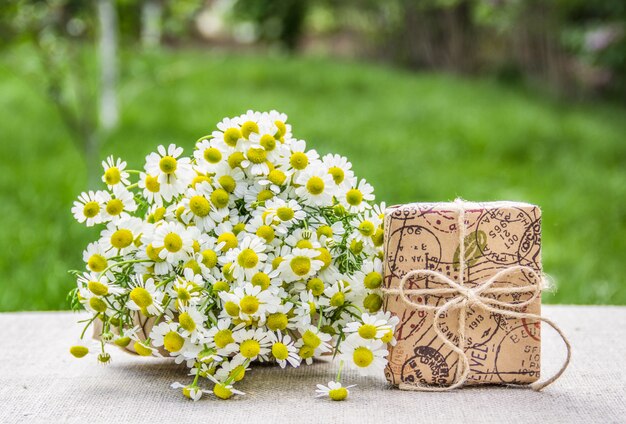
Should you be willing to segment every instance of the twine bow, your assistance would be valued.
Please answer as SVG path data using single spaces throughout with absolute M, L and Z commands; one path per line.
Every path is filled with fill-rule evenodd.
M 383 289 L 383 293 L 399 296 L 405 304 L 416 310 L 434 312 L 433 328 L 442 342 L 458 355 L 459 361 L 453 383 L 448 386 L 436 386 L 417 384 L 400 384 L 401 389 L 424 391 L 447 391 L 463 386 L 467 380 L 470 372 L 469 360 L 463 349 L 465 345 L 465 324 L 468 308 L 473 307 L 481 308 L 492 313 L 519 319 L 528 319 L 542 321 L 549 325 L 559 334 L 567 349 L 566 359 L 558 371 L 548 379 L 542 382 L 535 382 L 529 386 L 538 392 L 558 379 L 566 369 L 571 359 L 571 345 L 561 329 L 552 321 L 540 315 L 520 311 L 541 296 L 543 279 L 532 267 L 517 265 L 503 269 L 488 279 L 474 287 L 463 286 L 465 267 L 465 236 L 467 229 L 465 223 L 465 202 L 459 198 L 455 202 L 458 208 L 459 248 L 459 272 L 458 283 L 441 273 L 432 270 L 416 269 L 409 271 L 401 280 L 398 289 Z M 454 343 L 440 328 L 441 317 L 451 310 L 458 310 L 458 343 Z M 407 289 L 406 285 L 412 277 L 432 277 L 448 286 L 448 287 L 416 289 Z M 416 303 L 407 296 L 425 296 L 428 295 L 453 296 L 441 306 Z M 504 287 L 494 287 L 494 284 L 510 282 L 506 278 L 516 273 L 522 273 L 529 282 L 523 285 L 510 284 Z M 522 301 L 508 301 L 498 300 L 497 295 L 516 295 L 529 292 L 530 297 Z

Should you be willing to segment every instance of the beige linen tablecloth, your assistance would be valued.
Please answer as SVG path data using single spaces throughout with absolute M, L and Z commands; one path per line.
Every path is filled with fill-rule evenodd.
M 316 383 L 327 383 L 336 373 L 336 363 L 324 362 L 285 371 L 273 366 L 256 366 L 237 387 L 247 394 L 229 401 L 221 401 L 209 396 L 195 403 L 182 397 L 180 391 L 168 388 L 173 381 L 189 382 L 184 369 L 168 360 L 136 357 L 111 348 L 112 362 L 108 367 L 98 364 L 93 355 L 79 360 L 69 356 L 68 349 L 78 336 L 79 326 L 75 323 L 83 315 L 66 312 L 0 314 L 0 422 L 111 422 L 238 424 L 263 423 L 439 423 L 452 422 L 477 423 L 626 422 L 626 307 L 545 306 L 543 313 L 557 321 L 573 344 L 573 357 L 569 368 L 561 379 L 541 393 L 525 389 L 497 387 L 468 388 L 448 393 L 403 392 L 388 386 L 383 378 L 361 377 L 351 370 L 345 373 L 344 384 L 357 384 L 345 403 L 313 398 Z M 554 371 L 564 356 L 564 348 L 550 330 L 544 326 L 543 343 L 543 373 Z

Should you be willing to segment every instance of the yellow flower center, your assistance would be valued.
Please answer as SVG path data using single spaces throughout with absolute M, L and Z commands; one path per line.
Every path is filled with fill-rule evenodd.
M 275 235 L 273 228 L 267 225 L 262 225 L 256 230 L 256 235 L 262 238 L 268 243 L 272 241 L 274 239 Z
M 324 282 L 319 278 L 311 278 L 307 283 L 307 290 L 311 291 L 314 296 L 318 296 L 322 294 L 324 290 Z
M 280 342 L 276 342 L 278 343 L 274 343 L 271 350 L 274 357 L 279 360 L 286 360 L 288 357 L 289 353 L 288 349 L 286 345 Z
M 77 358 L 81 358 L 87 355 L 89 351 L 88 347 L 77 345 L 75 346 L 70 347 L 70 352 L 73 356 Z
M 313 348 L 317 348 L 321 343 L 321 339 L 314 333 L 310 330 L 308 330 L 302 335 L 302 339 L 304 344 Z
M 111 167 L 105 171 L 104 178 L 105 181 L 107 185 L 114 185 L 118 184 L 121 180 L 121 174 L 118 168 L 116 167 Z
M 112 234 L 110 240 L 112 246 L 118 249 L 126 248 L 126 247 L 130 246 L 133 241 L 133 235 L 131 231 L 127 229 L 119 229 Z
M 233 379 L 235 381 L 239 381 L 243 379 L 244 378 L 246 369 L 243 365 L 239 365 L 234 368 L 233 368 L 229 374 L 229 377 Z
M 366 367 L 370 365 L 374 360 L 374 356 L 371 350 L 365 347 L 359 347 L 354 350 L 353 355 L 353 360 L 356 365 L 360 367 Z
M 333 235 L 333 231 L 331 227 L 327 225 L 323 225 L 318 228 L 316 232 L 318 237 L 319 238 L 323 237 L 321 236 L 332 237 Z
M 332 177 L 334 181 L 336 184 L 340 184 L 344 181 L 345 175 L 344 171 L 341 167 L 334 166 L 329 169 L 329 173 Z
M 205 160 L 210 163 L 215 164 L 220 162 L 222 158 L 222 155 L 218 148 L 213 147 L 212 147 L 205 149 L 204 154 L 204 156 L 203 154 Z
M 246 159 L 245 158 L 242 152 L 237 151 L 237 152 L 232 153 L 228 158 L 228 163 L 231 169 L 234 169 L 241 166 L 242 161 Z
M 234 342 L 234 340 L 232 336 L 232 331 L 229 329 L 224 329 L 217 332 L 214 337 L 214 341 L 217 347 L 221 349 L 233 342 Z
M 345 302 L 345 296 L 343 292 L 339 291 L 332 296 L 330 300 L 330 305 L 334 307 L 338 307 L 342 306 Z
M 217 263 L 217 253 L 211 249 L 207 249 L 202 252 L 202 263 L 208 268 L 213 268 Z
M 235 303 L 231 301 L 228 301 L 224 303 L 224 308 L 228 314 L 232 317 L 235 317 L 239 315 L 240 310 L 239 306 Z
M 324 190 L 325 186 L 324 182 L 321 177 L 313 176 L 307 182 L 306 187 L 308 192 L 314 195 L 318 195 L 322 193 Z
M 182 328 L 190 332 L 194 331 L 196 327 L 196 325 L 194 321 L 191 317 L 188 312 L 183 312 L 183 313 L 179 315 L 179 323 Z
M 255 296 L 247 295 L 241 299 L 239 306 L 242 312 L 246 314 L 253 314 L 258 311 L 259 305 L 259 300 Z
M 224 252 L 231 249 L 236 247 L 238 245 L 238 241 L 236 237 L 233 233 L 232 233 L 227 232 L 223 233 L 218 237 L 217 242 L 219 244 L 223 242 L 225 244 L 224 245 L 221 250 Z
M 299 356 L 303 359 L 311 358 L 314 356 L 315 348 L 307 345 L 305 344 L 300 348 L 299 352 Z
M 224 175 L 220 177 L 219 176 L 218 182 L 224 190 L 225 190 L 229 193 L 233 193 L 236 187 L 236 183 L 235 179 L 231 176 L 229 175 Z
M 130 298 L 137 306 L 141 308 L 145 308 L 153 304 L 153 299 L 151 295 L 145 288 L 141 287 L 135 287 L 130 293 Z
M 159 162 L 159 167 L 162 172 L 166 174 L 171 174 L 175 172 L 177 168 L 177 161 L 174 157 L 170 156 L 163 156 Z
M 358 231 L 364 236 L 368 237 L 373 235 L 375 230 L 375 227 L 373 223 L 369 221 L 365 220 L 365 221 L 361 222 L 358 227 Z
M 253 358 L 257 356 L 260 352 L 260 344 L 257 340 L 251 339 L 245 341 L 241 343 L 240 347 L 240 351 L 243 356 L 247 358 Z
M 286 127 L 285 123 L 279 120 L 277 120 L 274 122 L 278 130 L 277 132 L 277 136 L 280 137 L 284 136 L 287 130 Z
M 291 155 L 290 159 L 290 163 L 293 168 L 297 170 L 301 170 L 306 168 L 308 165 L 308 157 L 302 152 L 296 152 Z
M 285 173 L 280 170 L 276 169 L 275 169 L 271 171 L 270 172 L 268 176 L 268 180 L 272 183 L 279 186 L 283 185 L 286 179 L 286 177 Z
M 92 297 L 89 301 L 89 304 L 94 311 L 99 312 L 104 312 L 107 310 L 107 306 L 105 302 L 100 298 L 96 297 Z
M 276 270 L 282 261 L 284 260 L 283 257 L 279 256 L 276 256 L 272 261 L 272 269 L 275 270 Z
M 198 184 L 205 182 L 211 183 L 212 182 L 211 177 L 201 174 L 197 174 L 193 179 L 191 183 L 191 186 L 194 187 Z
M 367 288 L 371 290 L 376 289 L 382 284 L 382 278 L 381 274 L 375 271 L 374 271 L 367 274 L 364 279 L 364 286 Z
M 174 331 L 171 331 L 164 335 L 164 346 L 167 351 L 171 352 L 175 352 L 180 351 L 184 344 L 184 339 L 181 335 Z
M 107 295 L 109 291 L 108 286 L 98 281 L 89 281 L 87 286 L 89 291 L 98 296 L 102 296 Z
M 354 239 L 351 242 L 349 247 L 352 252 L 356 255 L 360 254 L 362 252 L 363 248 L 364 247 L 362 242 L 360 240 Z
M 259 286 L 264 290 L 268 288 L 270 284 L 270 278 L 266 273 L 262 272 L 257 272 L 259 273 L 254 274 L 252 278 L 251 279 L 251 283 L 255 286 Z
M 94 272 L 102 272 L 107 266 L 107 261 L 105 257 L 101 255 L 97 254 L 94 254 L 88 259 L 87 264 L 89 269 Z
M 265 162 L 267 156 L 266 151 L 262 148 L 254 148 L 252 147 L 248 149 L 247 154 L 248 159 L 253 163 L 258 164 Z
M 367 339 L 371 339 L 375 338 L 377 333 L 377 329 L 374 325 L 370 324 L 364 324 L 359 327 L 358 333 L 362 338 Z
M 350 205 L 354 206 L 358 206 L 362 202 L 363 196 L 360 190 L 354 188 L 347 191 L 346 196 L 346 200 Z
M 242 136 L 242 133 L 239 129 L 235 128 L 228 128 L 224 133 L 223 137 L 226 144 L 232 147 L 235 147 L 238 141 Z
M 278 218 L 282 221 L 287 221 L 292 220 L 295 214 L 294 210 L 291 208 L 286 206 L 282 206 L 277 209 L 276 214 Z
M 322 247 L 317 249 L 319 253 L 319 254 L 316 259 L 317 259 L 323 262 L 322 268 L 321 269 L 323 270 L 327 268 L 331 265 L 332 261 L 332 257 L 328 249 Z
M 391 342 L 393 338 L 393 332 L 390 330 L 389 330 L 382 336 L 380 340 L 385 344 Z
M 226 400 L 232 397 L 233 396 L 233 392 L 223 384 L 219 383 L 214 385 L 213 392 L 218 399 Z
M 169 252 L 174 253 L 179 252 L 183 245 L 183 239 L 176 233 L 170 232 L 164 238 L 164 246 Z
M 265 190 L 261 190 L 257 196 L 257 201 L 262 202 L 270 199 L 274 197 L 274 193 L 271 190 L 267 189 L 263 189 Z
M 120 214 L 123 210 L 124 206 L 121 200 L 117 199 L 112 199 L 107 203 L 106 208 L 106 210 L 109 215 L 116 216 Z
M 384 231 L 383 229 L 379 227 L 371 237 L 374 246 L 378 247 L 382 246 L 382 245 L 384 241 Z
M 276 139 L 272 136 L 268 134 L 266 134 L 261 137 L 259 144 L 266 150 L 264 151 L 272 151 L 275 149 L 276 145 Z
M 227 206 L 228 206 L 229 200 L 229 195 L 227 191 L 221 188 L 218 188 L 212 192 L 210 198 L 211 198 L 211 202 L 219 209 L 223 208 Z
M 152 350 L 141 342 L 135 342 L 133 345 L 134 350 L 141 356 L 151 356 L 152 354 Z
M 193 214 L 200 217 L 204 217 L 208 215 L 210 211 L 210 205 L 208 200 L 204 196 L 196 195 L 190 198 L 189 207 Z
M 251 121 L 247 121 L 242 124 L 241 128 L 241 132 L 244 138 L 248 139 L 250 134 L 254 132 L 254 133 L 258 133 L 259 129 L 257 124 L 255 122 Z
M 146 175 L 145 182 L 146 189 L 151 192 L 155 193 L 159 192 L 160 188 L 160 184 L 157 177 L 156 176 Z
M 295 275 L 299 276 L 303 276 L 309 273 L 311 268 L 311 262 L 309 258 L 304 256 L 296 256 L 290 261 L 290 266 Z
M 297 248 L 313 248 L 313 245 L 310 240 L 302 239 L 297 242 L 296 245 Z
M 83 208 L 83 213 L 85 217 L 90 218 L 97 216 L 100 211 L 100 205 L 95 201 L 90 201 L 85 204 Z
M 226 281 L 220 280 L 222 281 L 216 281 L 213 285 L 212 290 L 216 293 L 220 292 L 221 291 L 228 291 L 230 287 L 228 283 Z
M 164 248 L 154 248 L 152 244 L 148 244 L 146 247 L 146 254 L 148 258 L 155 262 L 161 262 L 164 260 L 159 257 L 159 252 Z
M 381 297 L 377 294 L 376 293 L 372 293 L 365 297 L 365 298 L 363 302 L 363 306 L 371 313 L 374 313 L 378 311 L 382 306 L 382 301 Z
M 178 300 L 185 304 L 187 302 L 191 299 L 191 294 L 188 289 L 184 286 L 176 288 L 176 296 Z
M 245 230 L 245 224 L 240 222 L 233 226 L 233 233 L 236 235 L 240 233 L 244 230 Z
M 129 345 L 131 340 L 130 337 L 126 336 L 122 336 L 124 337 L 120 337 L 114 341 L 114 344 L 117 346 L 121 347 L 125 347 Z
M 329 393 L 329 397 L 334 401 L 341 401 L 346 399 L 348 395 L 348 392 L 346 388 L 342 387 L 339 388 L 330 390 Z
M 269 329 L 273 331 L 280 330 L 285 330 L 288 324 L 288 318 L 286 314 L 279 312 L 268 315 L 267 321 L 267 325 Z

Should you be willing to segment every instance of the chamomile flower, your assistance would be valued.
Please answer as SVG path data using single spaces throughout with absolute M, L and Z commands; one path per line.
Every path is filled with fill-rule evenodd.
M 343 191 L 347 191 L 355 182 L 354 174 L 352 170 L 352 164 L 345 157 L 335 154 L 327 154 L 321 159 L 324 166 L 328 171 L 332 178 L 333 182 L 337 189 L 341 189 Z
M 224 164 L 228 153 L 232 153 L 232 148 L 228 148 L 224 141 L 216 138 L 212 138 L 208 139 L 206 138 L 201 140 L 196 144 L 196 148 L 193 153 L 196 162 L 196 166 L 204 173 L 214 173 L 216 169 Z
M 113 221 L 125 216 L 128 216 L 128 212 L 133 212 L 138 209 L 134 197 L 134 195 L 123 186 L 118 184 L 113 187 L 113 193 L 105 192 L 102 193 L 102 200 L 104 207 L 102 212 L 104 221 Z
M 184 260 L 193 254 L 193 241 L 182 224 L 175 222 L 161 223 L 155 230 L 151 243 L 154 248 L 161 249 L 158 254 L 160 258 L 174 264 Z
M 234 395 L 245 395 L 245 393 L 235 389 L 232 384 L 228 384 L 225 382 L 221 382 L 211 375 L 207 373 L 207 378 L 208 378 L 215 383 L 213 390 L 214 395 L 219 399 L 226 400 L 230 398 Z
M 184 150 L 174 144 L 170 144 L 167 149 L 163 146 L 158 146 L 157 152 L 153 152 L 146 157 L 145 169 L 148 174 L 157 176 L 161 194 L 166 201 L 170 201 L 173 197 L 183 193 L 193 178 L 194 174 L 190 159 L 186 157 L 180 157 Z
M 181 307 L 189 305 L 195 305 L 199 303 L 203 300 L 201 296 L 204 283 L 202 276 L 194 273 L 194 271 L 190 268 L 185 268 L 183 272 L 183 277 L 179 276 L 175 281 L 169 290 L 169 294 L 172 299 L 176 299 L 175 306 L 180 309 Z
M 211 198 L 212 188 L 208 182 L 203 182 L 189 189 L 182 203 L 184 210 L 181 215 L 181 219 L 187 224 L 193 222 L 197 228 L 203 231 L 210 231 L 217 225 L 210 215 L 211 209 L 210 196 Z
M 295 140 L 289 146 L 290 150 L 289 155 L 289 165 L 296 173 L 300 172 L 305 169 L 311 164 L 315 162 L 319 157 L 318 153 L 314 150 L 306 151 L 306 142 L 303 140 Z
M 304 203 L 313 206 L 327 206 L 332 204 L 332 198 L 335 192 L 335 185 L 331 176 L 323 166 L 311 166 L 304 170 L 296 177 L 295 182 L 300 186 L 296 188 L 295 193 L 302 199 Z
M 234 358 L 238 360 L 246 360 L 253 361 L 256 359 L 266 360 L 270 350 L 271 340 L 267 332 L 261 328 L 247 330 L 243 329 L 238 330 L 233 333 L 233 338 L 237 346 L 237 352 Z
M 326 306 L 330 310 L 343 307 L 346 302 L 347 293 L 349 293 L 351 289 L 343 280 L 339 280 L 324 290 L 324 298 L 320 300 L 321 304 Z
M 220 362 L 220 367 L 216 371 L 214 376 L 217 380 L 222 381 L 230 380 L 234 382 L 241 381 L 245 376 L 246 371 L 250 370 L 247 364 L 251 361 L 242 359 L 237 360 L 233 358 L 232 360 Z
M 378 315 L 371 315 L 365 312 L 361 317 L 362 322 L 351 322 L 346 325 L 345 330 L 346 333 L 358 333 L 359 336 L 364 339 L 379 339 L 392 330 L 392 326 L 389 324 L 388 320 L 379 318 Z
M 173 321 L 162 322 L 152 328 L 150 334 L 150 338 L 154 347 L 162 347 L 172 355 L 182 350 L 186 342 L 185 338 L 178 332 L 179 324 Z
M 321 269 L 324 264 L 324 262 L 318 259 L 320 252 L 313 249 L 308 249 L 294 248 L 290 255 L 286 256 L 279 266 L 278 269 L 283 279 L 288 282 L 307 279 Z
M 163 203 L 163 193 L 161 190 L 161 185 L 159 181 L 158 175 L 152 175 L 147 173 L 141 172 L 139 180 L 138 185 L 143 191 L 142 194 L 148 203 L 160 205 Z
M 109 156 L 105 161 L 102 161 L 102 166 L 104 169 L 104 173 L 102 176 L 102 181 L 107 185 L 109 189 L 119 185 L 124 185 L 126 186 L 130 184 L 129 177 L 129 173 L 125 171 L 127 163 L 119 158 L 116 160 L 113 156 Z
M 74 203 L 74 205 L 71 210 L 76 220 L 80 223 L 84 223 L 89 227 L 102 222 L 103 220 L 103 191 L 90 191 L 88 192 L 83 192 Z
M 380 375 L 387 363 L 386 357 L 388 353 L 384 343 L 379 340 L 362 338 L 358 333 L 352 333 L 340 346 L 341 352 L 341 359 L 354 368 L 362 375 Z
M 266 314 L 275 312 L 280 302 L 280 300 L 272 290 L 264 290 L 259 286 L 255 286 L 250 283 L 246 283 L 241 287 L 236 287 L 232 293 L 224 292 L 218 293 L 224 303 L 225 312 L 231 317 L 238 317 L 245 321 L 257 319 L 259 325 L 264 324 Z
M 184 396 L 191 400 L 196 401 L 200 400 L 204 394 L 209 394 L 212 392 L 207 390 L 202 389 L 196 385 L 184 385 L 178 382 L 173 382 L 170 387 L 174 389 L 181 389 Z
M 234 149 L 239 146 L 239 141 L 243 139 L 242 129 L 243 129 L 240 125 L 240 119 L 238 118 L 233 119 L 229 118 L 226 118 L 216 125 L 218 130 L 212 132 L 212 138 L 217 141 L 222 141 L 229 147 Z
M 98 273 L 105 271 L 110 264 L 109 261 L 114 254 L 111 250 L 107 250 L 103 244 L 98 241 L 89 244 L 83 253 L 83 260 L 86 264 L 86 268 L 93 272 Z
M 255 236 L 245 236 L 241 243 L 235 248 L 230 251 L 219 259 L 221 263 L 233 263 L 231 270 L 234 278 L 240 281 L 251 279 L 253 275 L 257 273 L 264 264 L 268 256 L 264 253 L 266 246 L 263 239 Z
M 292 199 L 288 201 L 281 199 L 267 201 L 264 209 L 260 209 L 254 212 L 253 216 L 260 216 L 264 224 L 273 226 L 278 233 L 285 234 L 287 230 L 305 218 L 306 214 L 296 200 Z
M 236 198 L 242 198 L 245 194 L 247 190 L 247 186 L 246 177 L 243 171 L 239 168 L 232 168 L 225 163 L 223 163 L 214 170 L 214 177 L 215 185 L 220 187 Z
M 144 281 L 142 275 L 135 275 L 131 281 L 129 288 L 129 299 L 125 305 L 130 309 L 136 311 L 141 311 L 144 316 L 155 316 L 163 310 L 162 302 L 164 295 L 164 291 L 158 290 L 153 279 L 149 278 Z
M 126 254 L 129 252 L 137 249 L 136 243 L 142 234 L 142 232 L 144 225 L 140 218 L 132 217 L 125 217 L 108 224 L 106 229 L 102 231 L 100 241 L 105 249 L 106 251 L 113 250 L 118 254 Z
M 278 364 L 284 369 L 288 362 L 293 367 L 299 367 L 301 359 L 297 353 L 298 349 L 296 347 L 294 342 L 289 335 L 285 334 L 284 335 L 279 331 L 276 333 L 270 333 L 271 347 L 271 354 Z
M 332 337 L 330 334 L 323 332 L 315 326 L 309 325 L 301 330 L 302 338 L 301 336 L 301 341 L 303 345 L 313 349 L 313 356 L 317 356 L 331 351 L 331 346 L 329 342 L 331 341 Z
M 88 290 L 92 295 L 99 296 L 116 295 L 124 293 L 126 291 L 115 283 L 97 273 L 92 272 L 88 273 L 85 272 L 78 276 L 77 280 L 77 284 L 79 288 Z
M 320 384 L 317 385 L 316 393 L 317 393 L 316 397 L 323 397 L 328 396 L 331 400 L 336 401 L 340 401 L 344 400 L 348 397 L 349 393 L 349 389 L 357 385 L 344 386 L 339 382 L 333 381 L 329 381 L 327 386 Z
M 371 208 L 370 202 L 374 200 L 373 187 L 362 178 L 357 185 L 346 191 L 345 195 L 340 200 L 349 212 L 362 212 L 367 209 Z

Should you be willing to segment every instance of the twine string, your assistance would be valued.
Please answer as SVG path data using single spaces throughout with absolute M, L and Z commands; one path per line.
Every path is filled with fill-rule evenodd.
M 463 386 L 467 381 L 470 371 L 469 360 L 464 350 L 466 343 L 466 321 L 468 309 L 472 307 L 481 308 L 489 312 L 513 318 L 535 320 L 544 322 L 553 328 L 564 342 L 567 352 L 566 358 L 557 372 L 544 381 L 538 381 L 530 385 L 533 390 L 540 391 L 558 379 L 568 366 L 571 358 L 571 345 L 562 331 L 553 321 L 540 315 L 520 311 L 541 296 L 543 279 L 532 267 L 516 265 L 501 270 L 488 279 L 474 287 L 465 286 L 464 281 L 466 265 L 465 260 L 465 241 L 467 229 L 465 222 L 465 202 L 459 198 L 454 202 L 458 209 L 459 257 L 459 272 L 457 282 L 439 272 L 426 269 L 414 269 L 404 275 L 397 289 L 382 289 L 386 295 L 398 295 L 404 304 L 416 310 L 434 313 L 433 327 L 440 340 L 458 356 L 459 360 L 453 382 L 447 386 L 426 385 L 418 383 L 408 384 L 404 383 L 400 384 L 400 389 L 422 391 L 448 391 Z M 448 315 L 448 312 L 458 310 L 458 321 L 457 344 L 441 330 L 441 319 Z M 413 277 L 431 277 L 444 284 L 440 287 L 416 289 L 406 289 L 408 282 Z M 428 296 L 426 295 L 452 296 L 442 306 L 436 306 L 412 301 L 408 296 Z M 500 295 L 515 295 L 525 293 L 530 295 L 527 299 L 520 301 L 497 300 Z M 528 284 L 516 285 L 506 278 L 521 272 L 526 278 Z M 497 283 L 510 283 L 503 287 L 493 287 Z

